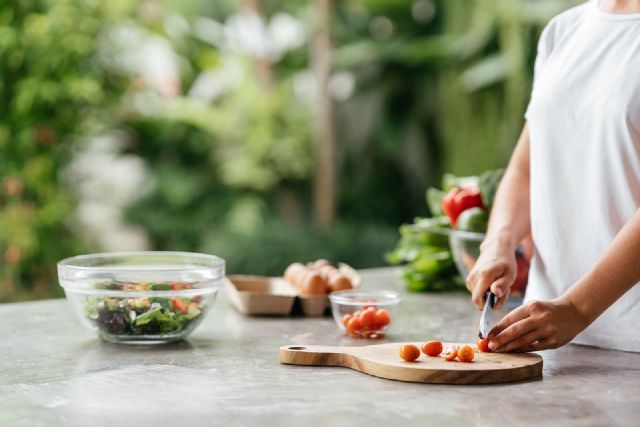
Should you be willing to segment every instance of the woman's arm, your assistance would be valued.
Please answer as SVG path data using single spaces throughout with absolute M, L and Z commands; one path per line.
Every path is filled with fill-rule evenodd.
M 530 193 L 529 136 L 527 124 L 525 125 L 504 176 L 499 186 L 491 213 L 487 236 L 481 247 L 481 254 L 467 278 L 467 287 L 472 293 L 472 301 L 478 308 L 482 308 L 486 291 L 490 288 L 499 298 L 496 308 L 501 306 L 508 296 L 509 289 L 515 280 L 517 269 L 515 258 L 515 252 L 517 245 L 530 231 Z
M 640 211 L 637 211 L 630 221 L 623 227 L 602 257 L 594 267 L 560 297 L 547 302 L 536 301 L 520 307 L 503 318 L 489 336 L 495 336 L 490 343 L 490 347 L 498 351 L 527 351 L 540 350 L 558 347 L 567 343 L 590 324 L 627 291 L 640 281 Z

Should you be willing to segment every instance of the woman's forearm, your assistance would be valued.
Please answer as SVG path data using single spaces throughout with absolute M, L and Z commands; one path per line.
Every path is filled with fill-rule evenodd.
M 525 125 L 513 155 L 497 192 L 491 214 L 487 235 L 486 244 L 496 244 L 503 245 L 511 250 L 515 248 L 519 242 L 530 233 L 530 195 L 529 140 L 528 127 Z
M 585 328 L 591 323 L 627 291 L 640 281 L 640 220 L 640 211 L 638 211 L 620 231 L 602 257 L 595 266 L 568 290 L 561 298 L 571 302 L 583 318 Z

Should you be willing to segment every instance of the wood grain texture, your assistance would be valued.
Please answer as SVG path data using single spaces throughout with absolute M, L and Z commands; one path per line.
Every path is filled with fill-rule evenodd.
M 476 353 L 473 363 L 465 363 L 457 361 L 449 362 L 439 357 L 429 357 L 422 354 L 416 362 L 405 362 L 399 356 L 399 349 L 404 343 L 390 343 L 358 347 L 345 347 L 293 345 L 280 348 L 280 363 L 296 365 L 317 366 L 332 366 L 345 367 L 382 378 L 402 381 L 438 384 L 493 384 L 518 381 L 541 377 L 543 362 L 541 355 L 530 353 L 519 354 L 491 353 L 481 353 L 472 345 Z M 449 345 L 465 345 L 457 343 L 443 343 L 445 348 Z M 412 343 L 419 348 L 423 343 Z

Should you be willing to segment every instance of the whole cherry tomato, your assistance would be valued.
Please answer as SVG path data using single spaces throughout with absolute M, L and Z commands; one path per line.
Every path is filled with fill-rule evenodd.
M 456 359 L 458 355 L 458 347 L 454 345 L 453 345 L 444 350 L 443 354 L 442 352 L 442 356 L 445 360 L 449 361 L 452 361 Z
M 457 354 L 458 359 L 462 362 L 472 362 L 474 358 L 474 353 L 475 355 L 473 348 L 467 345 L 458 349 Z
M 362 324 L 359 318 L 355 316 L 351 318 L 347 324 L 347 330 L 349 334 L 356 336 L 358 336 L 362 328 Z
M 414 345 L 410 344 L 406 344 L 401 346 L 399 354 L 402 359 L 408 362 L 412 362 L 418 359 L 420 355 L 420 350 Z
M 483 352 L 491 352 L 491 350 L 489 347 L 489 339 L 485 338 L 486 339 L 481 339 L 477 342 L 477 346 L 480 351 Z
M 365 329 L 370 330 L 374 329 L 377 324 L 377 310 L 373 307 L 369 307 L 360 314 L 359 318 L 364 328 Z
M 342 323 L 345 328 L 347 328 L 347 325 L 349 321 L 353 316 L 350 314 L 345 314 L 342 319 Z
M 390 324 L 391 322 L 391 316 L 388 310 L 384 309 L 379 309 L 376 313 L 376 322 L 377 326 L 381 328 L 386 326 Z
M 426 355 L 431 357 L 435 357 L 440 355 L 442 353 L 443 347 L 442 343 L 439 341 L 427 341 L 422 347 L 422 352 Z

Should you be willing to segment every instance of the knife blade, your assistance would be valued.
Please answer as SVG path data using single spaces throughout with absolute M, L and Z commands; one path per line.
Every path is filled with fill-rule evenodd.
M 496 295 L 489 291 L 485 296 L 485 303 L 480 320 L 479 325 L 479 338 L 486 338 L 493 327 L 495 323 L 493 313 L 493 309 L 497 299 Z

